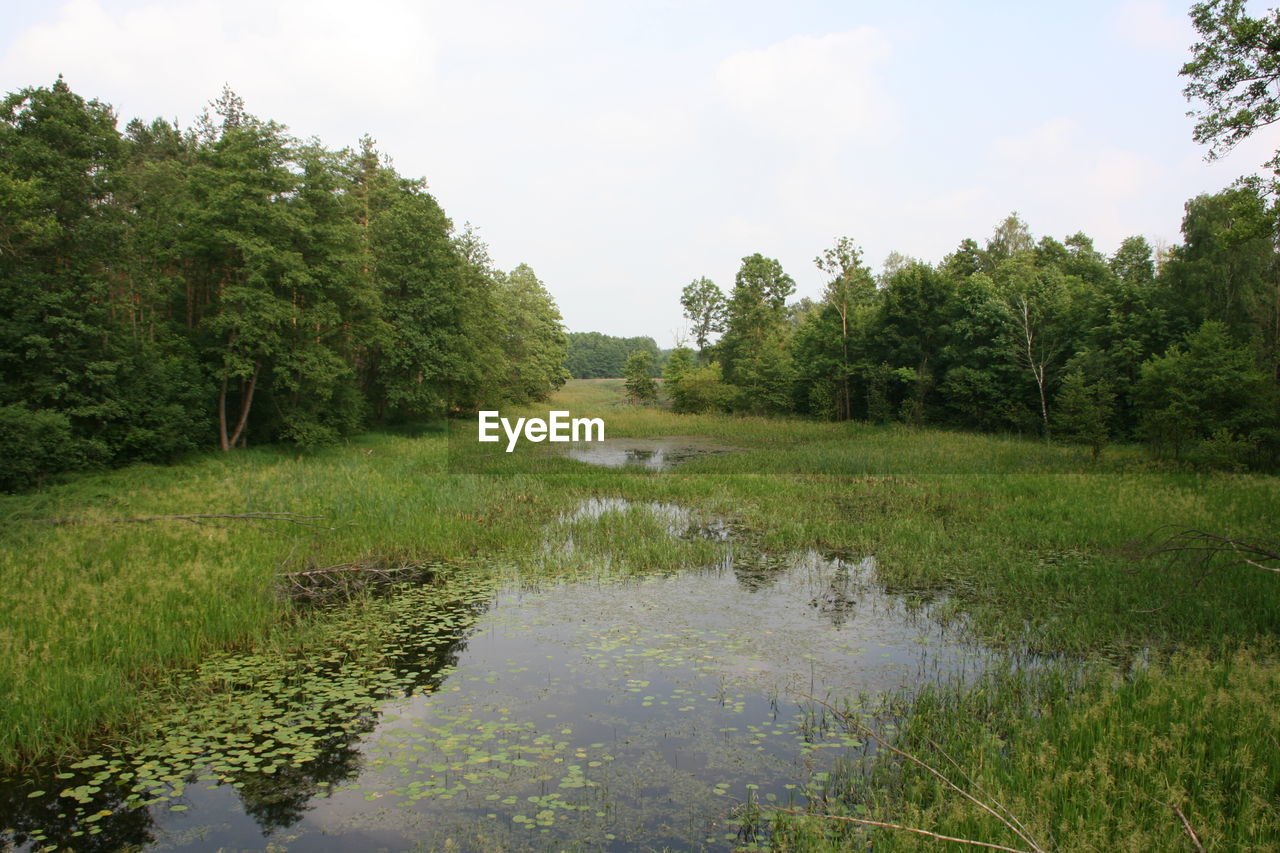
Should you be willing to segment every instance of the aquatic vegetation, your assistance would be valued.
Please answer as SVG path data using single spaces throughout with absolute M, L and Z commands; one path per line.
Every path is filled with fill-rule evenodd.
M 944 641 L 934 624 L 876 586 L 870 561 L 848 561 L 811 552 L 773 557 L 732 552 L 709 565 L 676 573 L 599 572 L 589 579 L 529 586 L 497 566 L 437 567 L 431 584 L 404 586 L 331 612 L 327 645 L 301 654 L 216 654 L 169 687 L 150 729 L 135 741 L 55 769 L 55 783 L 18 777 L 4 787 L 13 815 L 5 833 L 18 846 L 62 845 L 79 836 L 105 833 L 122 843 L 184 847 L 180 827 L 202 824 L 201 842 L 255 846 L 263 838 L 369 834 L 406 840 L 465 838 L 474 824 L 487 825 L 507 849 L 541 849 L 548 834 L 568 844 L 610 837 L 621 843 L 722 846 L 767 840 L 769 822 L 760 804 L 825 802 L 839 763 L 865 754 L 865 743 L 815 715 L 799 692 L 834 692 L 854 683 L 873 693 L 982 667 L 981 650 Z M 560 516 L 547 533 L 644 516 L 678 539 L 700 528 L 682 507 L 593 499 Z M 837 617 L 814 602 L 834 585 L 857 595 L 860 606 Z M 56 807 L 68 816 L 57 826 L 45 822 Z

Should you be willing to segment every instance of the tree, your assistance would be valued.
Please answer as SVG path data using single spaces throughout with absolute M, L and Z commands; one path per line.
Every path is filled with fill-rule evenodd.
M 1266 333 L 1273 326 L 1271 310 L 1280 293 L 1272 273 L 1275 219 L 1264 199 L 1249 186 L 1237 186 L 1212 195 L 1202 195 L 1188 201 L 1182 225 L 1184 244 L 1175 248 L 1160 281 L 1166 308 L 1177 325 L 1178 335 L 1193 331 L 1206 319 L 1224 323 L 1233 334 L 1244 340 L 1256 333 Z
M 226 91 L 216 107 L 223 122 L 215 127 L 206 115 L 203 131 L 208 143 L 200 150 L 191 180 L 194 205 L 187 244 L 206 272 L 202 302 L 207 305 L 199 319 L 207 360 L 214 364 L 213 374 L 217 384 L 217 425 L 220 449 L 228 450 L 246 441 L 254 400 L 261 384 L 268 384 L 272 360 L 285 352 L 295 316 L 292 295 L 306 270 L 298 251 L 297 222 L 286 201 L 298 190 L 299 178 L 293 170 L 291 143 L 282 126 L 245 114 L 240 100 Z
M 158 290 L 128 253 L 138 229 L 128 145 L 120 136 L 110 106 L 77 96 L 60 77 L 52 86 L 23 89 L 0 100 L 0 266 L 0 405 L 13 404 L 31 413 L 32 423 L 68 423 L 66 467 L 166 458 L 202 441 L 204 381 L 188 347 L 171 334 L 164 321 L 169 294 Z
M 686 285 L 682 292 L 681 301 L 685 316 L 691 323 L 691 332 L 700 352 L 705 352 L 710 342 L 711 336 L 724 331 L 724 325 L 726 304 L 724 295 L 717 285 L 709 278 L 701 277 Z
M 1109 262 L 1114 273 L 1124 282 L 1141 286 L 1150 285 L 1155 279 L 1155 267 L 1152 248 L 1143 236 L 1132 236 L 1125 239 Z
M 544 399 L 563 384 L 568 377 L 564 364 L 568 343 L 561 316 L 553 298 L 531 268 L 522 263 L 508 274 L 496 274 L 496 298 L 506 372 L 501 385 L 508 399 L 520 404 Z
M 1013 343 L 1017 359 L 1030 374 L 1036 384 L 1043 431 L 1048 438 L 1050 423 L 1048 403 L 1051 378 L 1049 370 L 1067 347 L 1062 322 L 1067 306 L 1067 291 L 1061 273 L 1055 268 L 1044 269 L 1037 266 L 1028 252 L 1005 260 L 997 269 L 997 280 L 1014 330 Z
M 1274 425 L 1277 421 L 1276 395 L 1266 376 L 1256 368 L 1248 348 L 1233 341 L 1222 322 L 1206 321 L 1199 329 L 1161 356 L 1152 358 L 1143 364 L 1139 395 L 1144 407 L 1143 432 L 1150 441 L 1178 456 L 1189 442 L 1207 439 L 1221 429 L 1227 438 L 1272 443 L 1276 440 Z
M 1280 10 L 1269 10 L 1264 17 L 1252 18 L 1244 13 L 1245 0 L 1209 0 L 1192 6 L 1190 17 L 1200 39 L 1192 48 L 1192 59 L 1181 68 L 1180 75 L 1190 79 L 1183 92 L 1187 99 L 1201 105 L 1187 114 L 1195 118 L 1194 140 L 1210 147 L 1206 158 L 1213 160 L 1223 156 L 1258 129 L 1280 122 L 1280 97 L 1276 94 L 1280 80 Z M 1279 152 L 1267 164 L 1272 170 L 1280 170 Z
M 840 344 L 841 360 L 838 374 L 835 378 L 836 395 L 834 400 L 837 420 L 852 418 L 852 394 L 850 388 L 850 326 L 853 313 L 861 306 L 869 305 L 874 298 L 875 286 L 870 271 L 862 261 L 861 251 L 849 237 L 839 237 L 833 246 L 814 259 L 815 265 L 829 278 L 823 298 L 836 312 L 840 321 Z
M 729 302 L 725 335 L 719 346 L 726 380 L 739 389 L 738 404 L 743 409 L 755 411 L 783 411 L 791 407 L 791 384 L 794 377 L 789 350 L 789 327 L 787 322 L 786 299 L 794 292 L 795 283 L 783 270 L 779 262 L 758 254 L 743 258 Z
M 825 302 L 806 317 L 792 337 L 791 354 L 795 366 L 798 391 L 796 402 L 799 411 L 835 419 L 843 419 L 855 416 L 851 405 L 854 397 L 852 386 L 853 370 L 848 363 L 850 358 L 842 344 L 844 337 L 841 319 L 835 307 Z
M 1055 423 L 1060 434 L 1089 446 L 1095 459 L 1100 456 L 1109 436 L 1108 422 L 1111 414 L 1114 396 L 1105 383 L 1088 383 L 1082 371 L 1078 369 L 1067 374 L 1056 398 Z
M 1030 251 L 1035 247 L 1035 243 L 1026 223 L 1020 218 L 1017 212 L 1013 212 L 998 224 L 983 253 L 983 269 L 992 270 L 1001 262 L 1021 253 Z
M 653 402 L 657 396 L 657 387 L 652 377 L 653 365 L 653 357 L 647 350 L 636 350 L 629 355 L 625 367 L 625 386 L 628 395 L 633 403 L 643 404 Z
M 915 375 L 909 407 L 913 413 L 908 420 L 917 424 L 923 416 L 935 376 L 944 368 L 944 347 L 948 336 L 953 304 L 954 284 L 951 278 L 919 261 L 905 265 L 886 278 L 881 293 L 873 350 L 883 361 L 896 367 L 913 369 Z
M 568 349 L 565 366 L 573 378 L 614 378 L 623 377 L 628 355 L 639 348 L 650 352 L 656 365 L 660 357 L 660 350 L 653 338 L 647 336 L 624 338 L 606 335 L 596 332 L 575 333 L 571 331 L 568 335 Z
M 376 420 L 422 418 L 491 401 L 538 399 L 563 382 L 564 339 L 561 319 L 549 295 L 527 266 L 499 275 L 474 231 L 453 235 L 452 224 L 421 181 L 399 177 L 365 136 L 356 151 L 334 151 L 290 138 L 282 125 L 253 116 L 239 97 L 226 89 L 190 131 L 163 120 L 129 122 L 122 136 L 110 106 L 75 95 L 60 77 L 52 86 L 23 89 L 0 99 L 0 442 L 11 460 L 0 467 L 0 488 L 17 488 L 67 468 L 165 458 L 212 442 L 227 450 L 253 440 L 324 443 Z
M 664 369 L 664 389 L 671 400 L 673 410 L 678 413 L 699 413 L 721 410 L 729 404 L 729 390 L 722 381 L 720 363 L 714 360 L 704 365 L 694 364 L 692 351 L 686 348 L 676 348 Z

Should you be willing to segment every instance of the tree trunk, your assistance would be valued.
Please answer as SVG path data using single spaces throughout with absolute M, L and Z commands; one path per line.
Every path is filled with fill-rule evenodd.
M 221 384 L 218 400 L 219 440 L 219 445 L 221 450 L 226 451 L 230 449 L 227 430 L 226 412 L 227 379 L 224 374 Z
M 1025 297 L 1020 300 L 1023 332 L 1026 344 L 1025 359 L 1027 365 L 1036 381 L 1041 405 L 1044 434 L 1047 441 L 1050 436 L 1045 382 L 1046 368 L 1046 362 L 1037 360 L 1034 353 L 1034 346 L 1035 336 L 1030 317 L 1029 302 Z
M 248 418 L 261 368 L 261 361 L 257 360 L 255 364 L 253 373 L 245 390 L 243 391 L 239 418 L 235 431 L 230 439 L 231 446 L 236 446 L 238 442 L 242 447 L 247 444 L 245 432 Z
M 848 333 L 848 305 L 845 301 L 841 306 L 839 311 L 842 324 L 842 366 L 839 420 L 848 420 L 852 418 L 851 396 L 849 380 Z

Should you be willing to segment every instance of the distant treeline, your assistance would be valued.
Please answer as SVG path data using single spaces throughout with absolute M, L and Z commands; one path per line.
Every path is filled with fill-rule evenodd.
M 622 378 L 628 357 L 635 351 L 647 351 L 652 357 L 656 377 L 666 357 L 652 337 L 638 337 L 624 338 L 611 336 L 596 332 L 569 332 L 568 337 L 568 349 L 565 366 L 573 378 Z
M 191 128 L 134 119 L 120 132 L 110 106 L 75 95 L 60 78 L 50 88 L 30 88 L 6 96 L 0 115 L 0 488 L 17 488 L 61 469 L 165 459 L 188 449 L 281 441 L 318 445 L 373 424 L 425 418 L 500 402 L 538 400 L 563 383 L 566 337 L 554 302 L 528 265 L 506 272 L 493 269 L 485 246 L 470 228 L 458 233 L 422 181 L 399 176 L 366 136 L 357 149 L 335 151 L 288 136 L 283 125 L 253 117 L 229 90 Z
M 795 285 L 777 261 L 757 254 L 744 259 L 728 296 L 705 277 L 686 286 L 681 300 L 699 351 L 676 349 L 666 367 L 666 389 L 678 411 L 721 410 L 764 413 L 801 412 L 829 418 L 939 425 L 1060 437 L 1100 448 L 1113 438 L 1146 440 L 1164 455 L 1231 467 L 1274 467 L 1280 459 L 1280 257 L 1277 253 L 1277 209 L 1263 183 L 1247 179 L 1218 194 L 1199 196 L 1186 204 L 1182 243 L 1157 254 L 1143 237 L 1130 237 L 1108 258 L 1084 234 L 1036 240 L 1016 214 L 1003 221 L 984 245 L 968 238 L 936 265 L 892 254 L 878 277 L 864 264 L 858 246 L 844 237 L 814 260 L 829 280 L 822 300 L 787 303 Z

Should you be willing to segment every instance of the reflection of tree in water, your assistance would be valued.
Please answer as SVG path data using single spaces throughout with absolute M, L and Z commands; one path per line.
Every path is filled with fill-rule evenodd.
M 748 591 L 757 592 L 773 587 L 786 572 L 787 566 L 785 560 L 765 554 L 755 553 L 734 554 L 732 568 L 738 584 Z
M 94 853 L 146 847 L 156 842 L 157 829 L 150 808 L 127 806 L 125 800 L 132 792 L 132 780 L 94 779 L 101 768 L 78 770 L 71 779 L 57 779 L 58 767 L 45 767 L 20 779 L 0 779 L 0 849 L 21 848 L 42 849 L 47 846 Z M 250 768 L 230 775 L 244 809 L 266 835 L 297 823 L 304 815 L 312 798 L 321 790 L 327 790 L 357 775 L 361 764 L 360 739 L 375 727 L 380 715 L 376 710 L 353 713 L 336 706 L 300 726 L 318 739 L 309 741 L 317 756 L 299 766 L 287 761 L 268 774 Z M 440 609 L 424 609 L 396 627 L 397 646 L 391 652 L 404 696 L 442 681 L 441 669 L 455 666 L 466 642 L 462 636 L 449 637 L 427 626 L 444 615 L 487 608 L 488 602 Z M 88 785 L 101 788 L 84 804 L 58 795 L 65 789 Z M 282 692 L 273 716 L 279 721 L 295 715 L 299 709 L 290 707 L 290 694 Z M 312 670 L 330 669 L 335 680 L 352 677 L 319 661 Z M 199 789 L 188 789 L 185 797 L 198 809 Z M 274 736 L 266 733 L 256 737 L 254 746 L 266 745 Z M 200 770 L 183 774 L 187 783 L 193 783 Z M 41 797 L 28 797 L 34 791 L 45 791 Z M 305 697 L 293 696 L 300 704 Z
M 302 819 L 312 798 L 320 791 L 354 777 L 359 772 L 361 755 L 356 742 L 373 727 L 377 719 L 370 719 L 357 730 L 335 736 L 319 744 L 319 753 L 316 758 L 299 766 L 285 766 L 270 774 L 247 772 L 236 775 L 233 780 L 242 786 L 236 789 L 244 810 L 257 824 L 264 835 L 293 825 Z
M 316 758 L 299 766 L 283 766 L 272 774 L 244 772 L 233 779 L 242 785 L 236 789 L 245 812 L 257 823 L 264 835 L 294 825 L 303 818 L 311 800 L 322 790 L 329 790 L 359 774 L 362 756 L 359 741 L 377 725 L 380 713 L 365 713 L 359 720 L 334 721 L 334 735 L 319 745 L 319 753 Z M 430 631 L 417 631 L 409 624 L 401 626 L 400 635 L 407 640 L 395 652 L 395 668 L 398 674 L 412 677 L 404 681 L 403 696 L 409 696 L 425 687 L 436 687 L 443 679 L 439 674 L 442 669 L 456 666 L 467 641 L 461 636 L 441 642 L 438 634 Z M 422 619 L 435 619 L 449 610 L 422 612 Z M 488 609 L 486 604 L 456 608 L 452 611 Z
M 635 465 L 649 469 L 659 470 L 663 468 L 664 459 L 662 451 L 635 449 L 626 449 L 625 453 L 626 457 L 625 463 L 629 465 Z
M 76 801 L 60 797 L 59 792 L 67 787 L 82 784 L 85 780 L 59 780 L 54 777 L 55 769 L 48 768 L 19 782 L 7 779 L 0 782 L 0 844 L 4 849 L 28 847 L 38 850 L 55 844 L 58 850 L 71 850 L 95 853 L 142 847 L 154 841 L 154 824 L 149 810 L 144 808 L 130 809 L 123 802 L 129 790 L 115 785 L 106 785 L 76 812 Z M 46 790 L 45 795 L 31 799 L 27 795 L 36 790 Z M 103 811 L 111 813 L 93 821 L 86 819 Z M 41 833 L 44 839 L 36 840 L 31 837 Z M 98 834 L 89 834 L 92 827 L 98 828 Z
M 810 604 L 814 607 L 838 629 L 851 620 L 858 603 L 856 596 L 858 585 L 849 569 L 849 565 L 845 561 L 837 559 L 833 561 L 834 570 L 830 575 L 825 589 L 811 599 Z

